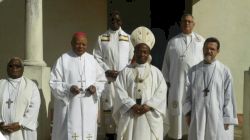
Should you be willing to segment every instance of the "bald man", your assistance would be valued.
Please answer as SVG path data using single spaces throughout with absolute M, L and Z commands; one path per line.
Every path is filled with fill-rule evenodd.
M 106 82 L 106 78 L 103 69 L 99 65 L 92 55 L 86 52 L 87 46 L 87 37 L 85 33 L 81 32 L 73 33 L 71 44 L 71 50 L 65 53 L 57 59 L 55 64 L 52 69 L 50 82 L 50 86 L 53 94 L 55 98 L 54 103 L 54 116 L 53 121 L 52 140 L 81 140 L 85 139 L 92 140 L 96 140 L 97 136 L 97 127 L 98 105 L 98 101 L 100 94 L 104 88 L 104 83 Z

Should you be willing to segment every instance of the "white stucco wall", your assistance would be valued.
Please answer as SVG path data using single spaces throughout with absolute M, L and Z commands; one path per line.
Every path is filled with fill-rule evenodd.
M 0 77 L 4 76 L 6 72 L 6 64 L 10 57 L 17 56 L 21 56 L 19 57 L 23 58 L 25 49 L 24 48 L 25 38 L 24 34 L 25 30 L 24 28 L 25 26 L 24 22 L 25 18 L 24 16 L 25 12 L 25 0 L 5 0 L 0 3 L 0 15 L 1 19 L 0 26 Z
M 249 11 L 250 7 L 250 0 L 242 0 L 238 1 L 234 0 L 201 0 L 193 5 L 193 16 L 195 17 L 196 23 L 195 31 L 199 32 L 201 34 L 205 37 L 213 36 L 218 38 L 221 43 L 221 51 L 218 57 L 218 59 L 230 68 L 234 79 L 234 83 L 235 93 L 237 104 L 237 113 L 243 113 L 243 89 L 244 75 L 244 71 L 248 70 L 250 65 L 250 46 L 249 48 L 250 41 L 249 37 L 250 31 L 250 15 Z
M 89 47 L 88 51 L 92 52 L 93 45 L 96 43 L 97 36 L 107 30 L 107 4 L 106 0 L 43 0 L 43 57 L 48 66 L 49 67 L 41 67 L 31 66 L 25 67 L 24 75 L 36 81 L 38 84 L 41 95 L 41 105 L 39 115 L 38 140 L 50 140 L 51 107 L 50 98 L 51 98 L 49 85 L 48 84 L 50 68 L 59 56 L 70 49 L 70 42 L 73 33 L 77 31 L 84 31 L 88 34 Z M 18 56 L 24 59 L 25 45 L 25 0 L 4 0 L 0 2 L 0 18 L 1 16 L 0 25 L 0 78 L 5 77 L 7 60 L 14 56 Z

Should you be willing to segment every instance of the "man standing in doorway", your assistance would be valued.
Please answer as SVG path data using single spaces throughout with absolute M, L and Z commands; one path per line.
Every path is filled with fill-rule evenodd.
M 129 35 L 123 31 L 121 27 L 122 25 L 122 20 L 119 12 L 117 11 L 112 11 L 109 18 L 109 27 L 110 29 L 106 32 L 98 37 L 98 39 L 97 46 L 94 48 L 93 53 L 94 56 L 98 62 L 102 67 L 105 71 L 106 76 L 108 80 L 108 82 L 105 87 L 105 90 L 102 96 L 102 105 L 104 118 L 104 122 L 106 137 L 110 140 L 114 140 L 116 131 L 115 124 L 112 118 L 112 114 L 113 102 L 115 94 L 114 83 L 119 73 L 125 66 L 129 64 L 132 59 L 133 55 L 133 47 L 130 41 L 130 35 Z M 118 94 L 120 93 L 115 93 Z
M 195 24 L 193 16 L 189 14 L 184 14 L 181 19 L 181 27 L 182 33 L 172 38 L 168 43 L 165 54 L 162 68 L 162 72 L 167 83 L 168 87 L 168 99 L 167 103 L 168 111 L 167 116 L 169 120 L 169 126 L 168 137 L 172 139 L 182 139 L 182 136 L 187 134 L 187 128 L 182 111 L 182 99 L 185 92 L 185 88 L 184 84 L 185 78 L 185 74 L 189 68 L 198 63 L 203 59 L 202 46 L 203 46 L 204 38 L 193 31 Z

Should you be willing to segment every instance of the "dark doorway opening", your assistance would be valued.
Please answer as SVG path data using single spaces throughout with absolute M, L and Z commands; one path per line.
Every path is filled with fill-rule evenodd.
M 151 28 L 155 36 L 156 40 L 155 46 L 154 47 L 151 51 L 152 58 L 153 58 L 151 63 L 160 69 L 161 69 L 163 61 L 167 43 L 168 40 L 179 33 L 180 33 L 179 24 L 180 19 L 182 15 L 185 11 L 185 0 L 174 0 L 162 1 L 150 0 L 151 20 Z
M 141 26 L 145 26 L 151 29 L 155 36 L 156 40 L 155 47 L 151 50 L 152 60 L 152 64 L 161 69 L 164 56 L 167 43 L 168 40 L 180 32 L 179 26 L 179 22 L 181 17 L 185 10 L 185 7 L 189 7 L 184 4 L 191 0 L 164 0 L 160 1 L 154 0 L 107 0 L 108 13 L 113 9 L 119 10 L 122 17 L 124 23 L 122 27 L 126 32 L 130 34 L 136 27 Z

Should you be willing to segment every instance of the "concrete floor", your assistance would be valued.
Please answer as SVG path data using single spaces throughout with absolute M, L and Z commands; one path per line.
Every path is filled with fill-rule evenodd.
M 242 126 L 236 126 L 235 129 L 234 136 L 234 140 L 242 140 Z
M 242 140 L 242 127 L 243 129 L 242 125 L 238 126 L 235 126 L 234 139 L 235 140 Z M 104 137 L 104 135 L 100 136 L 102 135 L 98 135 L 98 140 L 106 140 L 102 137 Z M 167 137 L 165 140 L 169 140 Z

